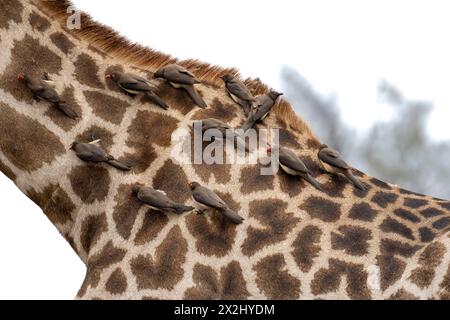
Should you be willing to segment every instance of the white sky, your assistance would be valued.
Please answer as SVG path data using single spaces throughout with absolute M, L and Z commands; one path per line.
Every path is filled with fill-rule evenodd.
M 280 71 L 283 65 L 293 66 L 319 91 L 326 94 L 335 94 L 344 113 L 344 119 L 353 126 L 363 128 L 378 118 L 385 118 L 386 108 L 377 104 L 376 93 L 378 81 L 384 78 L 399 88 L 407 97 L 435 102 L 435 110 L 430 121 L 430 132 L 435 138 L 450 139 L 448 127 L 450 96 L 450 22 L 449 15 L 450 3 L 446 1 L 356 1 L 342 0 L 338 1 L 246 0 L 209 1 L 205 0 L 189 1 L 180 0 L 162 1 L 128 1 L 134 5 L 128 6 L 122 1 L 112 0 L 74 0 L 75 4 L 98 20 L 115 28 L 132 40 L 181 58 L 195 58 L 220 65 L 238 67 L 245 76 L 259 77 L 268 84 L 280 88 Z
M 165 1 L 74 0 L 77 6 L 93 15 L 96 19 L 117 29 L 131 39 L 181 58 L 196 58 L 220 65 L 238 67 L 245 76 L 258 77 L 276 88 L 280 88 L 280 69 L 285 65 L 294 67 L 319 91 L 326 94 L 335 94 L 344 110 L 344 118 L 353 125 L 362 128 L 383 115 L 384 108 L 376 103 L 376 90 L 378 81 L 384 78 L 397 86 L 407 97 L 435 101 L 436 108 L 430 123 L 430 131 L 438 138 L 450 138 L 450 130 L 446 129 L 449 116 L 450 92 L 447 88 L 450 81 L 450 22 L 447 1 L 318 1 L 280 0 L 276 1 L 250 0 L 206 1 L 169 0 Z M 4 176 L 0 173 L 0 250 L 2 254 L 0 269 L 0 299 L 11 298 L 72 299 L 80 287 L 85 271 L 84 266 L 38 207 L 28 199 Z

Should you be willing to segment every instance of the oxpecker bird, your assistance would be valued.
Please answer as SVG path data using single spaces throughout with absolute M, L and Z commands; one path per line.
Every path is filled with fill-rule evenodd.
M 351 173 L 351 168 L 342 158 L 338 151 L 328 147 L 327 145 L 321 145 L 318 154 L 319 159 L 323 169 L 327 172 L 334 174 L 342 174 L 354 184 L 357 188 L 362 190 L 366 190 L 366 188 L 362 182 Z
M 175 64 L 170 64 L 166 66 L 156 71 L 154 75 L 155 78 L 161 78 L 167 80 L 173 87 L 178 88 L 183 88 L 197 105 L 202 108 L 208 108 L 205 102 L 193 85 L 201 83 L 196 79 L 194 75 L 182 66 Z
M 87 143 L 83 143 L 75 142 L 71 145 L 70 149 L 74 151 L 79 159 L 87 162 L 102 163 L 107 163 L 112 166 L 120 170 L 127 171 L 132 170 L 129 166 L 119 161 L 114 159 L 114 157 L 110 155 L 99 146 L 94 143 L 96 142 Z
M 115 82 L 121 89 L 129 94 L 133 95 L 144 94 L 152 101 L 165 110 L 169 109 L 167 105 L 154 91 L 157 89 L 147 80 L 139 76 L 133 74 L 120 72 L 116 71 L 106 75 L 106 78 L 110 79 Z
M 284 95 L 275 91 L 271 90 L 269 93 L 256 97 L 255 102 L 252 109 L 249 114 L 247 119 L 243 127 L 243 130 L 246 131 L 254 126 L 256 122 L 264 120 L 270 112 L 279 96 Z
M 166 210 L 173 211 L 179 214 L 190 211 L 194 210 L 195 208 L 191 206 L 187 206 L 177 203 L 169 198 L 163 191 L 157 190 L 146 186 L 136 185 L 133 188 L 133 193 L 140 201 L 149 206 L 153 209 L 161 211 Z
M 68 117 L 75 120 L 78 116 L 65 102 L 61 100 L 58 94 L 55 89 L 51 86 L 51 82 L 46 73 L 43 78 L 34 78 L 24 74 L 20 74 L 18 77 L 19 80 L 25 83 L 30 90 L 32 94 L 35 101 L 45 100 L 45 101 L 49 102 L 60 111 Z
M 189 184 L 192 192 L 192 195 L 198 207 L 198 212 L 202 213 L 206 210 L 212 208 L 217 210 L 225 217 L 234 223 L 239 224 L 243 222 L 245 218 L 243 218 L 229 208 L 227 204 L 215 193 L 207 188 L 202 186 L 196 182 L 192 182 Z
M 247 116 L 251 110 L 252 106 L 255 101 L 255 98 L 245 84 L 236 78 L 228 74 L 221 77 L 225 84 L 227 91 L 232 99 L 243 108 L 246 116 Z
M 302 160 L 292 151 L 288 149 L 283 147 L 279 147 L 279 164 L 283 171 L 290 175 L 297 176 L 307 181 L 317 189 L 323 191 L 322 187 L 318 181 L 312 177 L 310 170 L 306 167 Z M 268 156 L 272 151 L 270 145 L 267 149 Z

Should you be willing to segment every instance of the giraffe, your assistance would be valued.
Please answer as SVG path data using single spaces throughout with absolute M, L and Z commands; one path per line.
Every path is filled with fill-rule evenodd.
M 257 165 L 215 165 L 177 164 L 171 160 L 172 134 L 177 129 L 190 127 L 194 119 L 217 118 L 233 126 L 241 125 L 245 119 L 242 111 L 227 94 L 219 78 L 226 74 L 238 74 L 237 70 L 211 66 L 194 60 L 178 61 L 203 82 L 196 87 L 209 107 L 199 110 L 184 92 L 151 78 L 159 67 L 178 60 L 161 53 L 130 43 L 109 28 L 99 25 L 83 13 L 81 29 L 68 30 L 66 26 L 68 1 L 20 0 L 0 0 L 2 10 L 0 17 L 0 170 L 40 207 L 86 265 L 86 277 L 76 297 L 80 299 L 450 299 L 450 202 L 414 193 L 376 179 L 356 170 L 353 172 L 367 185 L 367 190 L 357 190 L 343 178 L 321 173 L 317 153 L 321 144 L 303 120 L 295 114 L 287 101 L 280 100 L 263 123 L 266 127 L 279 128 L 280 143 L 298 154 L 323 186 L 324 193 L 305 182 L 284 174 L 261 176 Z M 218 214 L 199 215 L 158 212 L 143 206 L 132 195 L 132 188 L 137 181 L 164 191 L 171 197 L 187 205 L 192 204 L 188 183 L 195 180 L 209 186 L 246 220 L 240 225 L 231 224 Z M 80 117 L 73 121 L 45 104 L 34 102 L 26 88 L 17 84 L 17 75 L 24 71 L 38 77 L 44 69 L 56 83 L 56 89 Z M 158 86 L 158 92 L 171 108 L 166 111 L 145 99 L 126 96 L 104 76 L 114 70 L 132 72 L 147 78 Z M 130 172 L 122 172 L 100 165 L 83 163 L 68 149 L 73 141 L 89 142 L 97 138 L 106 151 L 135 164 Z M 257 80 L 247 79 L 245 83 L 254 95 L 266 93 L 269 88 Z

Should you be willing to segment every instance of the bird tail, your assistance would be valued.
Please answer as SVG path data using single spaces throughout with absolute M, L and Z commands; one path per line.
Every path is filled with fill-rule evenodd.
M 206 103 L 194 87 L 193 85 L 188 85 L 184 87 L 187 92 L 194 102 L 200 107 L 204 109 L 207 108 L 207 104 Z
M 181 214 L 181 213 L 191 211 L 195 209 L 195 208 L 191 206 L 187 206 L 179 204 L 178 204 L 173 207 L 175 208 L 173 208 L 176 213 Z
M 304 176 L 304 179 L 312 185 L 317 189 L 320 191 L 323 191 L 323 189 L 320 183 L 314 178 L 309 174 L 308 174 Z
M 346 171 L 344 174 L 357 188 L 364 191 L 365 189 L 366 191 L 366 186 L 357 178 L 349 171 Z
M 124 163 L 114 159 L 110 160 L 109 159 L 108 164 L 109 164 L 114 167 L 118 169 L 123 171 L 127 171 L 131 170 L 131 167 Z
M 232 221 L 233 223 L 237 224 L 241 224 L 244 220 L 244 218 L 240 216 L 229 208 L 225 208 L 221 210 L 221 211 L 225 217 Z
M 60 101 L 56 103 L 55 102 L 55 106 L 63 113 L 68 117 L 74 120 L 78 118 L 78 114 L 74 111 L 63 101 Z
M 160 97 L 155 93 L 150 91 L 146 93 L 147 97 L 152 101 L 162 108 L 162 109 L 167 110 L 169 109 L 169 106 L 165 103 L 161 97 Z

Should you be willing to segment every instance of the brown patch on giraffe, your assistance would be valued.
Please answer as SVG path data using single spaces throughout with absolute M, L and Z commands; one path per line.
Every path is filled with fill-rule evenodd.
M 268 299 L 275 300 L 279 300 L 298 299 L 300 292 L 300 280 L 290 274 L 286 269 L 286 263 L 282 254 L 276 254 L 271 256 L 264 258 L 257 263 L 253 268 L 256 273 L 256 283 L 259 289 L 266 295 Z
M 435 208 L 429 207 L 431 208 L 427 208 L 420 211 L 421 215 L 425 217 L 425 218 L 429 218 L 441 215 L 443 214 L 443 211 L 440 210 Z
M 394 233 L 411 240 L 414 240 L 413 232 L 410 228 L 396 220 L 389 217 L 384 220 L 380 226 L 380 229 L 385 232 L 390 233 Z
M 298 138 L 290 132 L 288 130 L 280 128 L 279 131 L 279 139 L 280 145 L 293 147 L 294 148 L 299 148 L 301 147 L 297 140 L 298 140 Z
M 342 250 L 350 255 L 357 256 L 362 256 L 368 253 L 369 246 L 368 241 L 372 239 L 371 231 L 365 228 L 354 226 L 349 225 L 345 225 L 338 228 L 339 233 L 335 232 L 331 232 L 331 245 L 334 250 Z
M 280 172 L 278 175 L 281 190 L 285 193 L 289 195 L 290 197 L 294 197 L 298 195 L 306 188 L 308 183 L 304 180 L 299 177 L 290 175 L 285 172 L 280 167 Z
M 147 169 L 156 158 L 156 154 L 152 146 L 153 143 L 164 147 L 170 146 L 172 133 L 176 130 L 178 121 L 174 118 L 164 114 L 147 111 L 138 111 L 136 116 L 129 127 L 128 130 L 129 137 L 126 143 L 130 148 L 134 148 L 136 151 L 132 154 L 125 155 L 126 158 L 135 163 L 132 170 L 135 173 L 142 173 Z
M 87 86 L 96 88 L 100 89 L 104 89 L 105 87 L 103 83 L 99 77 L 99 68 L 93 58 L 85 53 L 81 53 L 78 57 L 74 64 L 75 68 L 74 75 L 79 82 Z
M 198 164 L 195 163 L 194 152 L 192 152 L 191 156 L 191 160 L 193 163 L 192 167 L 193 167 L 196 173 L 206 184 L 213 175 L 217 183 L 225 184 L 229 182 L 231 178 L 231 170 L 232 166 L 231 164 L 223 163 L 224 164 L 216 163 L 208 164 L 204 163 Z M 202 141 L 202 154 L 208 152 L 204 149 L 209 145 L 211 145 L 210 153 L 211 157 L 216 157 L 216 148 L 213 147 L 213 142 Z M 222 146 L 220 144 L 217 148 L 217 152 L 222 152 L 222 155 L 217 155 L 220 160 L 227 159 L 226 144 Z M 195 138 L 193 135 L 193 131 L 191 131 L 191 150 L 195 151 L 195 145 L 194 147 Z
M 71 41 L 69 39 L 66 35 L 61 32 L 54 32 L 50 37 L 50 38 L 54 45 L 60 49 L 63 53 L 67 55 L 75 46 L 75 44 Z
M 106 215 L 107 214 L 103 213 L 99 215 L 93 215 L 86 217 L 82 223 L 80 237 L 80 242 L 85 252 L 89 255 L 90 250 L 93 248 L 103 233 L 107 231 L 108 225 L 107 227 Z
M 398 197 L 399 196 L 393 193 L 379 191 L 372 197 L 371 201 L 377 204 L 382 208 L 386 208 L 388 205 L 394 203 L 397 199 Z
M 399 217 L 405 220 L 415 223 L 417 223 L 421 221 L 422 220 L 411 212 L 407 210 L 400 208 L 398 208 L 394 210 L 394 214 Z
M 89 143 L 96 140 L 101 140 L 97 145 L 101 146 L 104 150 L 109 151 L 112 146 L 114 134 L 108 130 L 104 128 L 100 127 L 96 125 L 93 125 L 87 129 L 82 133 L 78 135 L 75 139 L 75 141 L 83 143 Z
M 265 247 L 285 240 L 288 234 L 301 219 L 295 217 L 293 213 L 287 211 L 287 203 L 278 199 L 268 199 L 266 200 L 258 200 L 252 201 L 249 205 L 249 216 L 258 220 L 263 227 L 261 228 L 257 228 L 250 226 L 247 231 L 247 237 L 242 246 L 242 252 L 246 255 L 251 256 L 261 249 Z
M 0 118 L 0 148 L 8 160 L 18 168 L 29 172 L 40 168 L 45 164 L 49 164 L 59 155 L 65 153 L 65 148 L 56 135 L 38 122 L 26 116 L 20 114 L 5 104 L 0 102 L 0 110 L 2 115 Z
M 235 240 L 237 226 L 231 222 L 221 214 L 215 210 L 210 209 L 202 215 L 191 214 L 186 217 L 186 224 L 190 233 L 195 237 L 197 250 L 201 253 L 210 256 L 224 257 L 231 249 Z M 234 201 L 231 195 L 217 192 L 217 195 L 225 201 L 232 210 L 239 213 L 240 205 L 235 201 Z
M 236 261 L 232 261 L 226 266 L 221 268 L 219 277 L 216 271 L 211 267 L 202 265 L 198 263 L 194 266 L 193 273 L 193 281 L 196 286 L 187 289 L 184 295 L 184 299 L 195 300 L 238 300 L 247 299 L 249 295 L 247 290 L 245 281 L 240 264 Z
M 380 270 L 380 280 L 381 290 L 385 290 L 392 285 L 398 280 L 400 279 L 404 271 L 406 266 L 405 262 L 393 256 L 389 255 L 378 255 L 376 259 Z
M 53 122 L 62 128 L 66 131 L 68 131 L 74 127 L 77 123 L 81 121 L 82 117 L 82 108 L 77 102 L 74 96 L 74 89 L 72 86 L 64 89 L 63 93 L 60 96 L 62 101 L 66 102 L 70 109 L 77 113 L 78 117 L 76 120 L 74 120 L 68 117 L 55 107 L 50 105 L 45 115 L 51 118 Z
M 161 231 L 167 224 L 169 219 L 165 213 L 156 210 L 150 209 L 146 213 L 142 225 L 142 226 L 136 235 L 134 241 L 136 245 L 145 245 L 155 239 Z
M 423 199 L 409 198 L 405 198 L 404 201 L 404 205 L 408 207 L 416 209 L 424 206 L 428 204 L 428 200 Z
M 434 278 L 435 274 L 435 268 L 441 263 L 443 258 L 446 251 L 446 247 L 442 244 L 438 242 L 435 242 L 428 245 L 420 255 L 419 257 L 418 264 L 419 266 L 412 270 L 409 279 L 418 286 L 422 289 L 429 287 Z
M 372 208 L 368 203 L 364 202 L 360 203 L 358 203 L 353 205 L 349 212 L 349 213 L 348 217 L 352 219 L 370 222 L 378 215 L 378 211 Z
M 73 220 L 71 215 L 75 209 L 75 205 L 69 197 L 67 193 L 57 184 L 52 184 L 42 189 L 44 191 L 38 192 L 33 189 L 26 192 L 27 196 L 41 208 L 48 218 L 53 224 L 64 224 Z
M 1 172 L 11 180 L 14 181 L 16 180 L 16 176 L 12 170 L 3 162 L 0 159 L 0 172 Z
M 316 226 L 310 225 L 301 230 L 292 245 L 293 247 L 292 255 L 293 255 L 296 262 L 302 272 L 309 272 L 313 265 L 315 257 L 318 257 L 321 250 L 320 243 L 320 239 L 322 235 L 322 231 Z
M 418 229 L 420 230 L 419 231 L 420 239 L 422 242 L 431 242 L 433 239 L 434 241 L 435 235 L 434 233 L 430 228 L 426 227 L 422 227 Z
M 314 278 L 311 283 L 311 289 L 313 294 L 316 295 L 326 294 L 337 290 L 342 280 L 345 275 L 347 284 L 346 291 L 351 299 L 370 299 L 371 295 L 369 290 L 367 287 L 367 273 L 364 269 L 363 265 L 349 263 L 336 259 L 329 259 L 328 268 L 322 268 L 315 273 Z
M 183 236 L 179 227 L 175 225 L 169 232 L 161 245 L 157 247 L 153 257 L 149 255 L 140 255 L 130 261 L 131 272 L 136 276 L 137 285 L 139 290 L 146 289 L 156 289 L 160 288 L 172 290 L 177 283 L 182 279 L 184 274 L 183 265 L 186 259 L 187 247 L 187 243 Z
M 9 26 L 10 22 L 13 22 L 18 23 L 22 22 L 22 14 L 24 7 L 20 1 L 16 0 L 0 0 L 0 6 L 2 9 L 0 12 L 0 29 L 7 29 Z
M 98 285 L 100 278 L 101 272 L 105 269 L 122 260 L 126 253 L 126 251 L 122 249 L 115 247 L 112 241 L 109 241 L 99 253 L 89 257 L 87 264 L 87 271 L 85 279 L 77 295 L 79 297 L 83 297 L 89 287 L 96 288 Z
M 450 300 L 450 264 L 449 266 L 444 277 L 442 281 L 439 285 L 440 289 L 439 291 L 440 293 L 439 295 L 440 299 L 445 300 Z
M 184 115 L 185 115 L 195 108 L 199 108 L 196 105 L 184 89 L 178 89 L 174 88 L 166 82 L 162 82 L 156 87 L 158 88 L 156 93 L 167 103 L 170 107 L 179 111 Z
M 305 211 L 313 218 L 321 220 L 325 222 L 335 222 L 342 216 L 341 209 L 341 205 L 337 203 L 315 196 L 311 196 L 306 200 L 304 202 L 299 208 Z
M 232 104 L 227 104 L 229 103 L 224 104 L 216 97 L 207 109 L 200 109 L 193 114 L 192 119 L 195 120 L 199 120 L 203 119 L 212 118 L 219 119 L 224 122 L 227 123 L 231 122 L 237 115 L 238 109 Z
M 274 188 L 274 175 L 261 175 L 260 168 L 256 165 L 242 169 L 239 181 L 241 185 L 240 190 L 242 194 L 249 194 L 253 192 L 256 192 Z
M 112 215 L 115 223 L 117 232 L 126 240 L 128 240 L 131 234 L 132 229 L 136 220 L 139 210 L 143 205 L 132 193 L 133 184 L 125 185 L 124 184 L 119 187 L 116 195 L 114 200 L 116 204 Z
M 46 18 L 33 11 L 30 15 L 28 20 L 32 28 L 32 29 L 42 32 L 46 31 L 51 25 L 50 21 Z
M 29 104 L 33 104 L 32 94 L 25 84 L 20 82 L 18 79 L 19 74 L 24 73 L 31 77 L 42 77 L 44 71 L 46 71 L 50 74 L 55 74 L 60 72 L 62 68 L 62 62 L 60 57 L 48 48 L 40 44 L 39 40 L 33 38 L 29 35 L 26 35 L 21 41 L 14 40 L 14 46 L 11 51 L 11 63 L 7 66 L 0 79 L 0 86 L 18 100 Z M 46 103 L 43 102 L 38 104 L 43 105 Z
M 69 177 L 73 191 L 83 202 L 90 204 L 96 201 L 101 201 L 105 200 L 109 192 L 110 178 L 109 171 L 100 165 L 87 164 L 85 165 L 81 165 L 73 168 L 69 175 Z
M 325 183 L 321 185 L 324 191 L 328 196 L 333 197 L 342 198 L 343 196 L 343 192 L 345 188 L 350 182 L 344 177 L 340 175 L 331 175 L 329 180 Z
M 432 223 L 433 228 L 440 230 L 445 228 L 450 225 L 450 217 L 444 217 Z
M 178 202 L 182 203 L 191 197 L 191 192 L 189 186 L 189 182 L 186 175 L 181 166 L 174 164 L 172 160 L 168 159 L 164 164 L 158 171 L 155 176 L 153 180 L 153 188 L 157 190 L 161 190 L 165 192 L 169 198 L 174 199 Z
M 101 118 L 114 124 L 120 124 L 123 119 L 125 113 L 127 108 L 130 107 L 130 104 L 122 100 L 100 92 L 94 91 L 84 91 L 83 93 L 94 114 L 95 114 Z
M 391 256 L 396 255 L 400 255 L 404 257 L 408 258 L 415 254 L 418 250 L 422 248 L 422 246 L 418 245 L 413 246 L 409 244 L 400 241 L 389 239 L 382 239 L 381 242 L 380 246 L 381 252 L 383 255 L 389 255 Z
M 115 294 L 121 294 L 125 292 L 127 288 L 128 284 L 127 283 L 127 279 L 125 275 L 121 269 L 117 268 L 110 276 L 107 281 L 105 285 L 105 290 L 114 295 Z
M 114 72 L 124 72 L 124 70 L 122 66 L 120 65 L 114 65 L 107 68 L 106 69 L 104 75 L 106 79 L 106 75 L 110 74 Z M 106 81 L 106 85 L 109 90 L 121 93 L 125 93 L 120 88 L 114 81 L 108 80 Z
M 419 193 L 403 189 L 400 188 L 398 189 L 399 193 L 406 195 L 411 195 L 415 196 L 424 197 L 424 195 Z
M 440 202 L 439 205 L 443 208 L 449 210 L 450 210 L 450 202 Z
M 387 183 L 383 181 L 379 180 L 375 178 L 371 178 L 370 181 L 372 184 L 380 188 L 387 190 L 392 190 L 392 187 Z
M 418 300 L 419 298 L 411 293 L 402 288 L 403 289 L 398 290 L 395 294 L 392 295 L 387 299 L 392 300 Z

